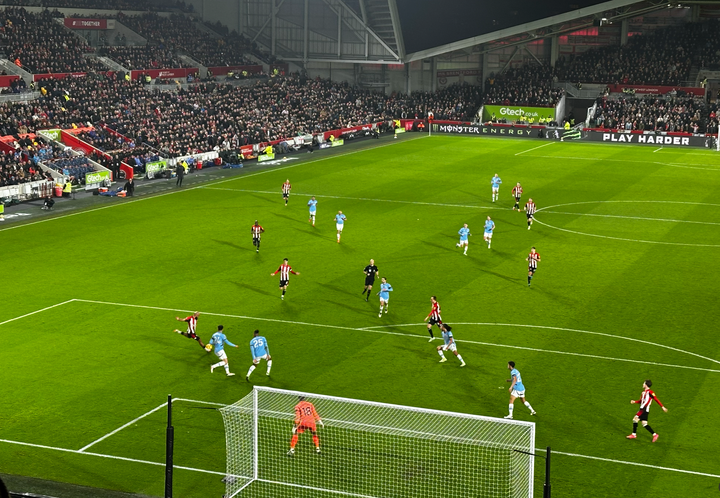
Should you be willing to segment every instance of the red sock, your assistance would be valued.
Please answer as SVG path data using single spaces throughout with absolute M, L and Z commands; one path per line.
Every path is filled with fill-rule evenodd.
M 298 439 L 298 435 L 293 435 L 291 439 L 290 445 L 292 449 L 294 449 L 297 443 Z
M 316 435 L 312 435 L 313 441 L 316 447 L 319 447 L 319 437 Z

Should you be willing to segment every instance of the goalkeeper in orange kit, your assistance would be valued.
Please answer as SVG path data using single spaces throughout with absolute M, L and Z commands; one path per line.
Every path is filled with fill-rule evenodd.
M 316 421 L 320 426 L 325 427 L 313 404 L 305 400 L 304 396 L 299 396 L 299 403 L 294 407 L 295 417 L 292 432 L 293 433 L 290 444 L 289 456 L 295 455 L 295 447 L 298 441 L 299 435 L 306 430 L 310 431 L 315 445 L 317 454 L 321 454 L 319 439 L 317 434 Z

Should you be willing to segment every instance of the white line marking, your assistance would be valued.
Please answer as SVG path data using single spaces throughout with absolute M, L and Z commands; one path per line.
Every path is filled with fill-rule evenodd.
M 558 227 L 541 221 L 535 217 L 535 221 L 544 226 L 569 233 L 613 240 L 663 245 L 694 247 L 698 247 L 719 248 L 720 244 L 708 244 L 686 243 L 658 241 L 625 238 L 595 234 L 577 231 Z M 551 213 L 550 209 L 561 207 L 576 205 L 614 203 L 644 203 L 667 204 L 675 204 L 718 207 L 718 204 L 682 201 L 657 201 L 643 200 L 639 201 L 629 200 L 603 200 L 601 201 L 586 201 L 571 203 L 566 203 L 543 207 L 538 209 L 537 212 L 546 212 Z M 689 223 L 712 224 L 718 224 L 707 222 L 699 222 L 687 220 L 669 220 L 648 218 L 646 219 L 661 221 L 675 221 Z M 575 214 L 580 215 L 618 217 L 611 215 L 605 215 L 574 213 L 558 213 L 561 214 Z
M 648 161 L 624 159 L 620 159 L 597 157 L 586 157 L 564 156 L 531 155 L 535 158 L 560 159 L 565 159 L 583 161 L 602 161 L 611 162 L 634 163 L 648 164 Z M 710 168 L 691 166 L 679 163 L 666 163 L 654 161 L 653 164 L 681 168 L 703 170 L 720 172 L 720 168 Z
M 613 215 L 589 213 L 566 212 L 558 211 L 549 211 L 545 210 L 544 213 L 556 214 L 597 217 L 639 220 L 653 221 L 696 224 L 713 225 L 720 225 L 718 222 L 708 222 L 689 220 L 666 219 L 660 218 Z
M 320 198 L 326 198 L 363 201 L 396 203 L 405 204 L 420 205 L 449 207 L 467 208 L 478 209 L 507 209 L 495 206 L 487 205 L 472 205 L 426 202 L 371 198 L 353 197 L 325 195 L 296 193 L 295 195 L 300 195 L 309 197 L 313 195 Z M 204 188 L 208 190 L 215 190 L 239 192 L 278 195 L 277 191 L 250 190 L 244 189 L 218 188 L 209 186 Z
M 703 371 L 715 373 L 720 373 L 720 370 L 645 361 L 601 356 L 517 346 L 482 342 L 476 341 L 464 340 L 458 342 L 531 351 L 615 361 L 631 362 L 635 363 Z M 318 328 L 329 328 L 339 330 L 358 331 L 426 339 L 425 335 L 403 333 L 381 330 L 374 328 L 360 328 L 322 324 L 267 318 L 206 312 L 202 314 L 213 316 L 299 325 Z M 547 326 L 519 325 L 509 324 L 460 323 L 466 325 L 497 325 L 514 326 L 530 328 L 555 329 L 567 331 L 580 332 L 629 340 L 661 347 L 711 361 L 720 365 L 720 361 L 709 358 L 690 352 L 663 345 L 640 340 L 596 332 L 584 331 L 573 329 L 564 329 Z M 109 302 L 92 300 L 76 299 L 76 301 L 115 306 L 189 313 L 194 311 L 169 308 Z M 404 324 L 400 325 L 388 325 L 383 327 L 404 326 L 419 326 L 424 324 Z
M 75 299 L 71 299 L 45 308 L 28 313 L 14 318 L 9 319 L 0 323 L 2 325 L 33 315 L 47 310 L 67 304 L 71 302 L 75 301 Z
M 83 452 L 89 448 L 102 441 L 108 438 L 142 419 L 147 416 L 167 406 L 167 403 L 164 403 L 149 411 L 127 423 L 116 429 L 110 432 L 96 440 L 81 448 L 78 452 Z
M 75 212 L 22 224 L 15 225 L 0 229 L 0 232 L 34 225 L 78 215 L 116 207 L 130 205 L 139 202 L 169 195 L 191 191 L 205 187 L 206 185 L 197 185 L 189 188 L 156 194 L 152 194 L 146 197 L 134 198 L 118 203 L 86 210 L 80 210 Z M 425 138 L 428 136 L 424 135 L 423 136 L 405 140 L 398 142 L 393 142 L 366 149 L 361 149 L 331 156 L 324 157 L 280 167 L 268 169 L 235 177 L 206 183 L 209 185 L 216 185 L 273 172 L 287 169 L 353 154 L 374 150 L 393 145 Z
M 558 451 L 552 450 L 552 454 L 556 454 L 561 455 L 595 460 L 616 463 L 627 465 L 643 467 L 659 470 L 669 471 L 695 475 L 716 478 L 720 478 L 720 475 L 713 474 L 666 467 L 652 465 L 648 464 L 611 459 L 605 458 Z M 546 448 L 536 448 L 536 451 L 545 452 Z
M 549 142 L 547 143 L 530 149 L 520 152 L 516 153 L 515 156 L 517 156 L 540 148 L 548 146 L 553 144 L 553 142 Z
M 165 463 L 154 462 L 143 460 L 117 456 L 101 454 L 90 452 L 81 452 L 77 450 L 56 447 L 4 439 L 0 439 L 0 442 L 5 443 L 63 452 L 84 455 L 106 458 L 130 462 L 164 467 Z M 174 465 L 174 469 L 179 469 L 202 473 L 225 476 L 228 475 L 224 472 L 220 472 L 194 468 L 182 466 Z
M 663 149 L 662 145 L 661 147 L 660 147 L 657 149 L 653 151 L 653 153 L 657 152 Z

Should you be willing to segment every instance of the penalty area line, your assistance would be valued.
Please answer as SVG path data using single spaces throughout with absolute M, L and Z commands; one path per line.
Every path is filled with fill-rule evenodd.
M 45 311 L 67 304 L 75 301 L 75 299 L 71 299 L 66 301 L 38 310 L 16 317 L 0 322 L 0 326 L 23 318 Z
M 553 142 L 548 142 L 548 143 L 538 146 L 532 148 L 527 150 L 516 153 L 515 156 L 517 156 L 534 150 L 548 146 L 553 144 Z
M 318 328 L 326 328 L 358 332 L 368 332 L 372 333 L 426 339 L 425 335 L 379 330 L 379 328 L 410 326 L 415 324 L 404 324 L 362 328 L 276 319 L 217 313 L 202 311 L 205 315 L 278 323 L 292 324 Z M 507 348 L 546 353 L 557 354 L 613 361 L 631 362 L 632 363 L 702 371 L 720 374 L 720 370 L 680 365 L 594 355 L 561 351 L 550 350 L 468 340 L 458 341 L 469 344 Z M 74 301 L 114 306 L 146 309 L 187 313 L 192 313 L 192 311 L 179 309 L 92 300 L 76 299 Z M 703 357 L 697 354 L 658 344 L 652 344 L 660 347 L 684 353 L 718 363 L 719 361 Z M 554 327 L 543 326 L 517 325 L 521 327 L 531 327 L 572 331 L 578 331 L 573 329 L 562 329 Z M 592 333 L 596 335 L 605 335 L 615 338 L 623 338 L 620 336 L 616 336 L 600 333 Z M 644 341 L 624 338 L 638 342 Z

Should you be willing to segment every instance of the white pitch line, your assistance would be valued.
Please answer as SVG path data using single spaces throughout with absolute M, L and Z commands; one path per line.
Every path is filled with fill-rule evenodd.
M 648 161 L 624 159 L 619 159 L 599 157 L 586 157 L 564 156 L 531 155 L 535 158 L 560 159 L 565 159 L 583 161 L 600 161 L 611 162 L 634 163 L 648 164 Z M 666 163 L 654 161 L 653 164 L 657 164 L 663 166 L 667 166 L 688 169 L 702 170 L 720 172 L 720 168 L 709 168 L 693 166 L 677 163 Z
M 85 450 L 106 439 L 144 418 L 149 415 L 161 409 L 167 405 L 167 403 L 163 403 L 158 406 L 116 429 L 112 431 L 81 448 L 78 452 L 85 452 Z
M 506 209 L 494 206 L 470 205 L 443 203 L 439 203 L 416 201 L 409 201 L 389 199 L 354 197 L 339 196 L 310 194 L 296 193 L 293 195 L 298 195 L 309 196 L 314 195 L 314 197 L 363 201 L 395 203 L 417 205 L 435 206 L 480 209 Z M 266 194 L 278 195 L 277 191 L 252 190 L 244 189 L 219 188 L 207 186 L 205 190 L 216 190 L 249 193 Z
M 553 142 L 548 142 L 548 143 L 520 152 L 516 153 L 515 156 L 517 156 L 540 148 L 548 146 L 553 144 Z
M 720 370 L 716 370 L 704 368 L 645 361 L 568 352 L 482 342 L 477 341 L 463 340 L 464 343 L 540 352 L 614 361 L 619 361 L 650 365 L 703 371 L 715 373 L 720 373 Z M 280 323 L 341 330 L 368 332 L 382 334 L 426 339 L 425 335 L 412 334 L 380 330 L 373 328 L 361 328 L 313 323 L 276 319 L 206 312 L 202 311 L 205 315 Z M 91 300 L 77 299 L 75 301 L 115 306 L 187 313 L 193 313 L 189 310 L 169 308 Z M 720 364 L 720 361 L 715 360 L 668 346 L 652 343 L 647 343 L 701 358 Z M 555 329 L 555 327 L 543 326 L 522 325 L 502 324 L 511 326 Z M 612 336 L 608 334 L 585 331 L 583 332 L 599 335 L 605 335 L 616 338 L 621 338 L 621 336 Z M 415 324 L 404 324 L 400 325 L 388 325 L 385 327 L 402 326 L 410 326 Z M 638 339 L 624 338 L 637 342 L 646 342 Z M 568 331 L 578 331 L 573 329 L 561 329 Z
M 649 464 L 611 459 L 566 452 L 556 451 L 552 450 L 552 454 L 596 460 L 627 465 L 636 466 L 654 469 L 688 474 L 716 478 L 720 478 L 720 475 L 674 468 L 653 465 Z M 536 448 L 536 451 L 543 452 L 547 450 L 544 448 Z
M 696 224 L 711 225 L 720 225 L 720 222 L 708 222 L 689 220 L 666 219 L 660 218 L 641 217 L 631 216 L 614 215 L 590 213 L 579 213 L 569 212 L 553 211 L 543 210 L 544 213 L 568 215 L 586 216 L 608 218 L 630 219 L 635 220 L 653 221 Z
M 36 314 L 57 307 L 67 304 L 71 302 L 75 301 L 75 299 L 72 299 L 65 301 L 45 308 L 28 313 L 23 315 L 0 322 L 0 325 L 2 325 Z
M 662 145 L 661 147 L 660 147 L 653 151 L 653 153 L 657 152 L 663 149 Z
M 0 443 L 5 443 L 57 451 L 81 455 L 85 455 L 105 458 L 117 460 L 156 466 L 160 466 L 164 467 L 166 463 L 162 463 L 124 457 L 88 452 L 82 452 L 78 450 L 69 449 L 50 446 L 11 440 L 4 439 L 0 439 Z M 202 473 L 225 476 L 227 475 L 227 473 L 174 465 L 174 469 L 179 469 Z M 237 477 L 248 478 L 241 476 L 235 476 Z
M 148 195 L 148 197 L 134 198 L 118 203 L 91 209 L 78 211 L 66 214 L 22 224 L 15 225 L 0 229 L 0 232 L 34 225 L 47 222 L 116 207 L 130 205 L 138 202 L 190 191 L 206 187 L 206 185 L 198 185 L 184 189 Z M 360 149 L 344 153 L 301 162 L 281 167 L 268 169 L 231 178 L 208 182 L 207 185 L 216 185 L 251 177 L 314 163 L 358 153 L 377 149 L 393 145 L 425 138 L 428 136 L 424 135 L 423 136 L 409 139 L 398 142 L 393 142 L 366 149 Z

